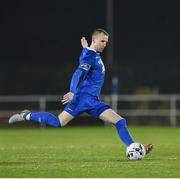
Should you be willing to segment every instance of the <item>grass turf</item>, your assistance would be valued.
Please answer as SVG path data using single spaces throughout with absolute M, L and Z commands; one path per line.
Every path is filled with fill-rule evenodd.
M 138 127 L 133 127 L 129 128 L 137 142 L 145 143 L 149 142 L 155 145 L 153 152 L 148 154 L 144 160 L 140 161 L 128 161 L 125 156 L 125 147 L 119 139 L 114 127 L 109 128 L 93 127 L 67 127 L 69 128 L 57 129 L 53 128 L 37 129 L 13 129 L 0 129 L 0 177 L 3 178 L 10 177 L 8 178 L 25 177 L 33 178 L 40 177 L 50 177 L 63 178 L 67 177 L 76 178 L 74 177 L 89 178 L 95 177 L 98 178 L 122 178 L 151 177 L 167 178 L 180 177 L 180 128 Z

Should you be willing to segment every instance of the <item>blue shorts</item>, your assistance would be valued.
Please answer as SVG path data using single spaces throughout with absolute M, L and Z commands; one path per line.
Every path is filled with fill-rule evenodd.
M 110 108 L 110 106 L 105 104 L 105 103 L 99 100 L 98 97 L 94 96 L 92 96 L 88 94 L 81 93 L 81 94 L 74 95 L 73 99 L 67 104 L 64 110 L 70 114 L 75 117 L 81 114 L 81 113 L 85 112 L 92 116 L 96 118 L 99 118 L 100 114 L 106 110 Z

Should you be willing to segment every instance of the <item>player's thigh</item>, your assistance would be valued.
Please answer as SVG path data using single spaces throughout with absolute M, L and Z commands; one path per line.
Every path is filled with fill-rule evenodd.
M 62 111 L 58 116 L 59 119 L 61 123 L 61 126 L 64 126 L 74 118 L 74 116 L 73 116 L 67 112 L 66 111 Z
M 104 121 L 109 122 L 114 124 L 121 119 L 122 119 L 122 117 L 110 108 L 106 110 L 100 114 L 99 118 L 103 120 Z

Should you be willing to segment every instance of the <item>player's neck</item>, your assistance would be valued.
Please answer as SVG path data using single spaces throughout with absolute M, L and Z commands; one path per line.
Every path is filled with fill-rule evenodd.
M 93 44 L 91 44 L 89 48 L 90 49 L 96 52 L 97 52 Z

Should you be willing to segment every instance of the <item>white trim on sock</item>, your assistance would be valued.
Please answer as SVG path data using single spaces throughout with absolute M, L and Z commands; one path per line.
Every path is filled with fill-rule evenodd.
M 30 120 L 30 114 L 32 113 L 29 113 L 28 115 L 27 113 L 26 120 Z

